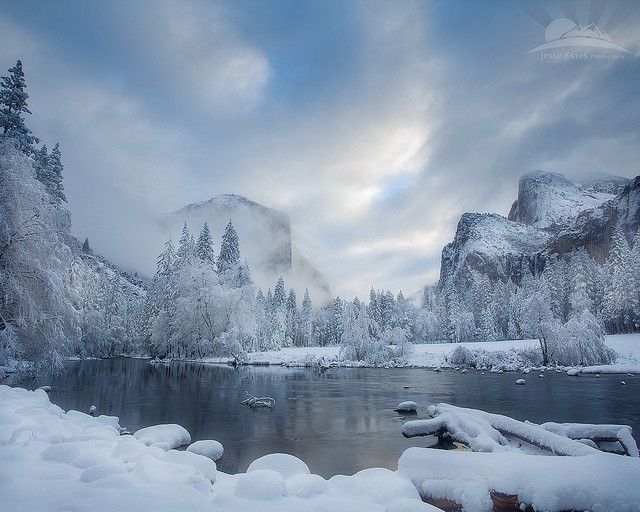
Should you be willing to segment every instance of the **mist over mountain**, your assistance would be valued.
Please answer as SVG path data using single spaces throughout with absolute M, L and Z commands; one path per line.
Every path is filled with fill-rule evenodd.
M 158 222 L 159 228 L 166 240 L 171 237 L 176 240 L 186 222 L 191 233 L 196 236 L 206 221 L 214 238 L 214 247 L 219 248 L 219 241 L 226 224 L 231 220 L 238 233 L 240 244 L 241 257 L 247 260 L 254 280 L 258 286 L 266 290 L 273 287 L 280 276 L 284 277 L 288 287 L 293 287 L 302 292 L 307 287 L 318 304 L 326 303 L 332 298 L 329 284 L 325 277 L 298 251 L 292 238 L 289 215 L 264 206 L 242 196 L 233 194 L 223 194 L 204 201 L 190 204 L 174 212 L 161 215 Z

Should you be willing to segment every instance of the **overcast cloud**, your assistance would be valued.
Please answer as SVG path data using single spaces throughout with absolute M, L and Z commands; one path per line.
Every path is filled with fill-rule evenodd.
M 145 233 L 148 217 L 224 193 L 236 193 L 290 214 L 295 245 L 328 279 L 335 294 L 366 297 L 371 286 L 410 294 L 438 278 L 441 247 L 452 239 L 458 219 L 464 211 L 508 213 L 521 173 L 536 169 L 558 171 L 574 179 L 603 172 L 632 178 L 640 172 L 640 13 L 632 0 L 571 1 L 451 0 L 415 1 L 201 1 L 197 0 L 62 2 L 0 0 L 0 71 L 3 76 L 19 57 L 23 62 L 30 96 L 29 127 L 50 147 L 60 142 L 65 168 L 65 187 L 77 237 L 89 237 L 94 249 L 124 266 L 151 274 L 162 242 Z M 608 23 L 611 39 L 629 51 L 622 60 L 574 59 L 542 60 L 539 52 L 527 53 L 544 42 L 547 21 L 575 15 L 584 26 L 593 16 L 600 29 Z

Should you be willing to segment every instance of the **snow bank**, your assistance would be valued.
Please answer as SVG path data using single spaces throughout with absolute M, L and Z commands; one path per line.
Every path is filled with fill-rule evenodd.
M 99 512 L 110 512 L 114 510 L 153 510 L 157 512 L 174 512 L 178 510 L 232 512 L 314 512 L 329 510 L 347 510 L 354 512 L 433 512 L 437 509 L 422 502 L 415 487 L 405 474 L 384 469 L 369 469 L 352 476 L 337 476 L 327 480 L 312 473 L 304 462 L 288 454 L 269 454 L 254 461 L 245 474 L 231 475 L 219 472 L 211 459 L 222 452 L 222 446 L 217 441 L 195 441 L 186 452 L 169 449 L 190 442 L 189 433 L 180 425 L 159 425 L 139 430 L 134 436 L 119 435 L 119 426 L 113 417 L 96 418 L 76 411 L 65 412 L 51 403 L 43 390 L 30 391 L 0 385 L 0 491 L 3 507 L 8 510 L 88 510 Z
M 433 368 L 451 368 L 459 365 L 451 361 L 455 348 L 462 347 L 468 350 L 473 356 L 473 363 L 478 367 L 484 366 L 507 371 L 518 371 L 524 368 L 538 367 L 540 363 L 535 361 L 540 360 L 538 340 L 530 339 L 456 344 L 450 343 L 416 344 L 412 346 L 412 350 L 403 366 Z M 363 363 L 358 364 L 340 359 L 340 346 L 326 347 L 284 348 L 278 351 L 249 353 L 247 361 L 249 364 L 270 365 L 281 365 L 297 367 L 314 366 L 367 366 Z M 640 333 L 630 335 L 612 335 L 604 337 L 606 345 L 619 353 L 618 363 L 610 366 L 587 367 L 579 370 L 583 373 L 640 373 Z M 226 360 L 208 358 L 208 362 L 225 363 Z
M 423 497 L 451 500 L 463 505 L 465 512 L 487 512 L 492 510 L 491 491 L 517 497 L 519 503 L 530 505 L 536 510 L 544 510 L 550 512 L 573 509 L 587 509 L 593 512 L 636 512 L 640 498 L 640 463 L 639 459 L 597 452 L 583 457 L 550 457 L 527 455 L 521 452 L 499 453 L 485 453 L 437 450 L 421 448 L 410 448 L 404 452 L 399 461 L 399 472 L 408 475 Z

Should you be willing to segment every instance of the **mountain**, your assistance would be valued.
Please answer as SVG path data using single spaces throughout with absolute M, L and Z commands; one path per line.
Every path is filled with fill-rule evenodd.
M 440 286 L 452 278 L 455 283 L 465 286 L 470 282 L 471 276 L 474 272 L 484 274 L 494 281 L 506 275 L 514 276 L 518 281 L 523 262 L 529 264 L 530 255 L 538 253 L 549 243 L 551 235 L 537 228 L 513 221 L 496 214 L 464 213 L 458 223 L 454 240 L 443 248 L 441 262 Z
M 300 294 L 308 287 L 316 304 L 322 304 L 331 299 L 331 290 L 326 279 L 297 249 L 292 241 L 291 229 L 289 216 L 279 211 L 266 207 L 239 195 L 231 194 L 224 194 L 202 202 L 190 204 L 176 211 L 162 215 L 159 221 L 160 227 L 165 239 L 171 237 L 178 238 L 185 221 L 191 233 L 197 238 L 200 229 L 207 221 L 214 240 L 214 248 L 218 251 L 220 238 L 227 223 L 231 220 L 239 236 L 241 257 L 247 259 L 255 282 L 265 290 L 273 287 L 280 276 L 284 277 L 287 287 L 294 287 Z
M 556 232 L 571 225 L 575 220 L 577 212 L 594 208 L 613 198 L 621 191 L 620 187 L 616 188 L 611 180 L 607 181 L 609 188 L 599 186 L 599 181 L 595 180 L 588 185 L 582 186 L 575 184 L 560 174 L 540 171 L 536 171 L 522 176 L 519 183 L 518 197 L 512 206 L 507 219 L 552 232 Z
M 439 289 L 449 283 L 459 286 L 467 286 L 473 273 L 485 274 L 493 281 L 509 278 L 518 284 L 523 270 L 527 267 L 533 273 L 543 270 L 545 263 L 552 255 L 563 256 L 582 247 L 599 263 L 603 263 L 609 252 L 612 231 L 618 223 L 630 239 L 640 226 L 640 177 L 630 180 L 618 177 L 601 178 L 578 184 L 557 173 L 534 171 L 520 178 L 518 195 L 507 218 L 494 214 L 464 213 L 459 221 L 454 240 L 443 248 Z
M 619 194 L 595 208 L 583 210 L 578 213 L 575 220 L 571 226 L 560 231 L 546 248 L 547 254 L 557 254 L 561 256 L 579 248 L 584 247 L 587 251 L 598 263 L 602 264 L 606 259 L 610 249 L 611 237 L 615 226 L 619 225 L 629 240 L 640 226 L 640 175 L 634 179 L 629 181 Z

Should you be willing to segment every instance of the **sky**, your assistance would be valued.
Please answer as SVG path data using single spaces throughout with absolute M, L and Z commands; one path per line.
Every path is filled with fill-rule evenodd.
M 522 174 L 537 169 L 559 172 L 574 180 L 605 173 L 632 178 L 640 173 L 640 10 L 633 0 L 419 0 L 227 0 L 117 0 L 87 2 L 83 0 L 0 0 L 0 75 L 22 59 L 32 112 L 26 123 L 49 149 L 59 141 L 64 163 L 64 184 L 76 236 L 89 239 L 93 249 L 129 269 L 152 275 L 163 241 L 152 237 L 147 227 L 153 216 L 225 193 L 234 193 L 289 214 L 295 247 L 329 280 L 333 293 L 345 298 L 367 297 L 371 287 L 409 295 L 438 280 L 442 247 L 452 240 L 462 212 L 509 213 Z M 579 56 L 563 49 L 529 52 L 553 38 L 565 17 L 585 26 L 592 21 L 628 52 L 602 52 L 587 47 Z

